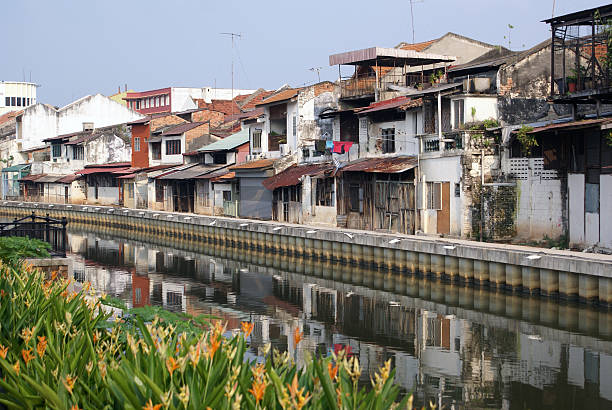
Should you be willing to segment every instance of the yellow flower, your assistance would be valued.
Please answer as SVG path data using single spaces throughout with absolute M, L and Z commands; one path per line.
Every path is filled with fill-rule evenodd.
M 63 381 L 62 379 L 62 381 L 68 392 L 72 394 L 72 393 L 77 377 L 73 377 L 69 375 L 67 375 Z
M 190 396 L 189 387 L 190 386 L 186 385 L 180 388 L 179 399 L 183 404 L 185 407 L 186 408 L 189 401 Z
M 193 367 L 195 368 L 197 365 L 200 359 L 201 350 L 201 346 L 199 342 L 198 342 L 196 346 L 190 346 L 189 353 L 189 357 Z
M 169 391 L 161 395 L 161 400 L 164 407 L 167 408 L 169 407 L 173 396 L 173 392 L 171 391 Z
M 2 359 L 6 359 L 6 356 L 8 352 L 8 347 L 4 347 L 3 345 L 0 345 L 0 356 Z
M 152 400 L 153 399 L 149 399 L 149 400 L 143 408 L 143 410 L 159 410 L 162 406 L 162 404 L 153 405 Z
M 266 384 L 263 379 L 254 379 L 252 385 L 251 389 L 247 390 L 253 395 L 256 401 L 256 404 L 263 399 L 265 392 L 266 388 Z
M 33 335 L 34 328 L 29 328 L 31 329 L 25 328 L 23 329 L 22 329 L 20 337 L 24 340 L 25 344 L 27 345 L 31 339 Z
M 90 360 L 86 366 L 86 369 L 89 375 L 93 369 L 93 362 L 91 361 Z
M 103 361 L 99 361 L 98 365 L 101 377 L 103 378 L 104 380 L 107 373 L 107 366 L 105 362 Z
M 248 338 L 251 333 L 252 332 L 254 327 L 254 323 L 245 322 L 241 322 L 241 324 L 242 330 L 245 336 L 245 338 Z
M 18 360 L 13 366 L 12 366 L 14 370 L 17 373 L 15 374 L 19 374 L 20 370 L 20 364 Z
M 298 410 L 305 406 L 311 397 L 309 392 L 304 397 L 303 393 L 306 387 L 302 387 L 302 389 L 299 389 L 297 374 L 295 374 L 291 385 L 287 384 L 287 386 L 291 395 L 292 401 L 294 408 L 298 409 Z

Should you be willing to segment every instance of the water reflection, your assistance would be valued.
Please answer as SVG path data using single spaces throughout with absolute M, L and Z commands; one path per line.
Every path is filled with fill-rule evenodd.
M 305 350 L 325 354 L 334 350 L 345 349 L 358 356 L 363 367 L 362 380 L 368 384 L 370 374 L 390 358 L 396 370 L 396 381 L 406 391 L 415 391 L 418 403 L 435 402 L 447 408 L 612 408 L 612 314 L 584 307 L 434 282 L 380 272 L 352 272 L 370 277 L 371 284 L 380 289 L 407 289 L 401 294 L 300 274 L 308 268 L 291 260 L 279 261 L 282 270 L 208 255 L 89 233 L 70 232 L 70 244 L 75 256 L 75 278 L 80 281 L 90 280 L 98 290 L 122 299 L 130 306 L 161 305 L 168 309 L 193 314 L 209 313 L 226 319 L 229 329 L 239 329 L 241 320 L 251 320 L 256 324 L 252 336 L 253 354 L 266 343 L 291 352 L 300 360 Z M 296 353 L 291 335 L 297 326 L 304 332 L 304 339 Z

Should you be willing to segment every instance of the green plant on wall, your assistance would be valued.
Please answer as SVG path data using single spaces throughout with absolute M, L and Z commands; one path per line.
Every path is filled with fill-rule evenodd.
M 471 111 L 472 121 L 475 122 L 476 109 L 475 107 L 471 107 Z
M 612 131 L 609 131 L 608 133 L 604 135 L 604 139 L 606 143 L 609 147 L 612 147 Z
M 538 144 L 536 139 L 534 135 L 529 133 L 533 131 L 533 127 L 524 125 L 517 131 L 517 140 L 520 142 L 523 155 L 530 156 L 533 150 Z

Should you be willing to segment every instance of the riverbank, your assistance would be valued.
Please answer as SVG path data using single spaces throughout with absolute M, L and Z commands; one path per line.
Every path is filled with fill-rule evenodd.
M 511 245 L 504 245 L 452 239 L 368 232 L 336 228 L 327 228 L 262 221 L 107 207 L 28 203 L 4 201 L 0 206 L 0 216 L 11 218 L 28 215 L 33 211 L 57 217 L 66 216 L 71 223 L 107 226 L 109 230 L 125 230 L 142 237 L 175 238 L 192 242 L 227 248 L 254 249 L 294 256 L 298 258 L 337 262 L 355 265 L 380 267 L 410 275 L 422 275 L 457 282 L 532 294 L 544 297 L 575 299 L 588 303 L 612 307 L 612 256 Z

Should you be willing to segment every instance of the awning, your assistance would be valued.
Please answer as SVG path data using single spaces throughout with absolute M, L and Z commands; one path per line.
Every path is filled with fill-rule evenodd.
M 131 173 L 126 175 L 118 176 L 117 179 L 130 179 L 134 178 L 137 174 L 138 173 Z
M 70 184 L 74 181 L 80 178 L 80 175 L 74 174 L 70 175 L 68 175 L 63 177 L 56 182 L 60 183 Z
M 292 166 L 281 172 L 269 178 L 265 179 L 262 183 L 265 188 L 272 190 L 282 187 L 289 186 L 293 186 L 299 184 L 303 176 L 311 176 L 323 174 L 327 171 L 331 171 L 336 168 L 333 164 L 327 163 L 318 163 L 320 164 L 296 165 Z
M 31 166 L 31 164 L 18 164 L 20 165 L 15 165 L 5 168 L 2 169 L 2 172 L 16 172 L 21 171 Z
M 33 182 L 42 177 L 46 175 L 44 174 L 29 174 L 31 175 L 23 176 L 25 177 L 19 179 L 19 181 L 24 182 Z
M 203 174 L 219 169 L 221 166 L 210 165 L 202 164 L 189 164 L 189 167 L 178 170 L 159 176 L 157 179 L 164 180 L 180 180 L 193 179 Z
M 405 96 L 412 98 L 426 96 L 432 94 L 436 94 L 440 92 L 449 91 L 459 88 L 463 87 L 463 83 L 452 83 L 448 84 L 443 84 L 437 85 L 433 87 L 419 91 L 419 90 L 412 92 Z
M 400 173 L 415 168 L 417 165 L 417 156 L 401 156 L 399 157 L 365 158 L 350 162 L 338 169 L 338 172 L 356 172 L 379 173 Z
M 55 183 L 59 181 L 61 179 L 65 177 L 61 175 L 45 175 L 35 181 L 38 183 Z

